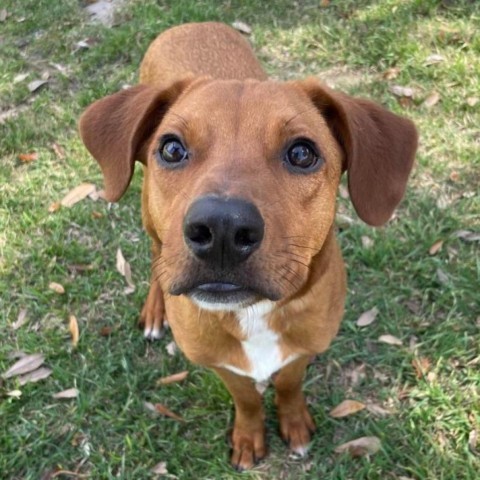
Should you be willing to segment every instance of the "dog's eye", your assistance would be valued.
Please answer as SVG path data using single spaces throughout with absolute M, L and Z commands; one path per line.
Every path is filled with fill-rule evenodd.
M 162 141 L 158 153 L 159 159 L 170 166 L 176 166 L 180 164 L 185 161 L 188 157 L 188 153 L 186 149 L 182 143 L 179 139 L 170 137 Z
M 305 140 L 299 140 L 289 147 L 286 153 L 285 158 L 288 167 L 289 167 L 295 171 L 302 171 L 306 173 L 311 171 L 321 164 L 321 159 L 313 145 L 309 142 Z

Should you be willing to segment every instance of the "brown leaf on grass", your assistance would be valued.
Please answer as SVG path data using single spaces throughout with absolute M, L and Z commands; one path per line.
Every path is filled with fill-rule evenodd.
M 188 371 L 183 371 L 172 375 L 161 378 L 156 382 L 157 386 L 160 385 L 165 385 L 167 384 L 179 382 L 184 380 L 188 375 Z
M 28 86 L 28 90 L 32 93 L 36 92 L 37 91 L 42 87 L 48 83 L 48 80 L 43 79 L 41 80 L 35 80 L 29 83 Z
M 412 98 L 414 97 L 416 93 L 415 89 L 414 89 L 410 87 L 406 87 L 398 85 L 394 85 L 390 87 L 390 90 L 395 96 L 400 97 Z
M 30 163 L 38 159 L 38 153 L 34 152 L 30 152 L 32 153 L 19 154 L 18 157 L 18 159 L 23 163 Z
M 70 315 L 69 320 L 69 329 L 71 336 L 72 345 L 74 348 L 78 345 L 79 337 L 79 329 L 77 320 L 75 316 L 74 315 Z
M 44 355 L 38 353 L 36 354 L 26 355 L 18 361 L 11 367 L 2 376 L 5 378 L 9 378 L 15 376 L 21 375 L 32 371 L 38 368 L 44 363 L 45 359 Z
M 439 93 L 437 92 L 432 92 L 432 93 L 428 95 L 426 99 L 424 100 L 423 105 L 427 108 L 431 108 L 437 104 L 440 100 L 441 98 Z
M 355 457 L 360 457 L 375 454 L 381 447 L 381 443 L 378 437 L 370 436 L 372 437 L 362 437 L 343 444 L 336 447 L 334 451 L 337 453 L 342 453 L 346 452 Z
M 155 404 L 154 405 L 155 411 L 163 415 L 173 419 L 177 421 L 184 422 L 185 420 L 180 416 L 176 414 L 170 410 L 165 406 L 163 404 L 157 403 Z
M 48 377 L 52 374 L 52 370 L 48 368 L 42 367 L 32 372 L 26 374 L 19 377 L 19 382 L 22 386 L 26 384 L 27 383 L 34 383 L 44 379 Z
M 401 346 L 403 344 L 402 340 L 392 335 L 388 334 L 383 334 L 385 335 L 381 335 L 378 339 L 380 342 L 385 343 L 391 345 Z
M 65 292 L 65 291 L 64 287 L 60 284 L 56 282 L 50 282 L 49 287 L 49 289 L 53 291 L 58 294 L 64 294 Z
M 456 183 L 457 182 L 460 180 L 460 175 L 457 171 L 453 171 L 449 174 L 449 178 L 451 181 Z
M 373 307 L 373 308 L 361 314 L 356 323 L 358 327 L 363 327 L 368 326 L 374 322 L 379 312 L 379 311 L 377 307 Z
M 392 80 L 398 77 L 400 70 L 401 69 L 394 67 L 387 69 L 382 75 L 385 80 Z
M 466 102 L 468 106 L 473 107 L 477 104 L 480 100 L 478 97 L 470 97 L 466 99 Z
M 95 184 L 87 183 L 82 183 L 68 192 L 62 199 L 60 202 L 61 205 L 65 207 L 71 207 L 77 203 L 84 199 L 94 191 L 96 190 Z
M 104 215 L 100 212 L 96 211 L 92 211 L 92 217 L 96 219 L 104 218 L 103 217 Z
M 13 330 L 17 330 L 21 327 L 26 323 L 28 322 L 27 313 L 27 309 L 21 309 L 19 313 L 16 321 L 12 324 L 12 328 Z
M 79 393 L 79 390 L 75 388 L 71 388 L 54 394 L 51 396 L 56 399 L 70 399 L 78 397 Z
M 432 256 L 438 253 L 442 248 L 444 242 L 442 241 L 444 240 L 438 240 L 429 248 L 429 252 L 427 253 Z
M 459 230 L 453 233 L 454 236 L 461 239 L 462 240 L 467 242 L 471 242 L 480 241 L 480 232 L 475 232 L 467 230 Z
M 361 238 L 361 241 L 363 248 L 368 249 L 370 249 L 374 244 L 374 240 L 367 236 L 363 235 Z
M 4 22 L 7 19 L 8 15 L 8 11 L 6 9 L 2 9 L 1 11 L 0 9 L 0 22 Z
M 354 414 L 361 410 L 365 409 L 366 405 L 360 402 L 353 400 L 347 400 L 349 399 L 343 401 L 329 412 L 329 415 L 334 418 L 340 418 Z
M 116 267 L 118 271 L 125 279 L 128 286 L 131 291 L 135 291 L 135 286 L 132 281 L 131 270 L 130 264 L 126 261 L 120 248 L 118 247 L 116 257 Z
M 176 341 L 171 341 L 166 347 L 167 352 L 170 356 L 174 356 L 176 353 L 178 348 L 175 342 Z
M 470 431 L 468 441 L 468 445 L 471 452 L 475 454 L 478 454 L 477 450 L 478 438 L 478 433 L 477 429 L 474 429 Z
M 5 394 L 8 396 L 12 398 L 20 398 L 22 394 L 23 393 L 19 390 L 17 389 L 15 390 L 9 391 Z
M 320 3 L 320 7 L 328 7 L 330 4 L 330 0 L 321 0 Z
M 106 337 L 111 335 L 113 331 L 113 327 L 109 326 L 105 326 L 101 328 L 99 332 L 101 336 L 102 336 Z
M 61 159 L 61 160 L 65 159 L 65 150 L 62 146 L 57 143 L 53 142 L 55 143 L 52 143 L 52 148 L 57 158 Z
M 426 357 L 417 357 L 419 358 L 414 358 L 412 361 L 412 365 L 415 371 L 417 379 L 418 378 L 424 378 L 426 374 L 427 374 L 431 367 L 431 361 Z
M 432 54 L 426 58 L 424 65 L 427 66 L 429 66 L 443 62 L 445 59 L 442 55 L 438 54 Z
M 151 470 L 152 473 L 159 475 L 168 475 L 167 464 L 166 462 L 159 462 L 158 464 L 154 466 Z
M 48 210 L 49 213 L 54 213 L 58 211 L 60 209 L 61 205 L 61 203 L 59 202 L 53 202 L 49 205 Z
M 371 403 L 366 404 L 366 409 L 371 413 L 376 416 L 381 417 L 385 417 L 392 414 L 393 413 L 389 410 L 377 404 Z
M 244 22 L 240 21 L 236 21 L 232 23 L 232 27 L 236 30 L 243 34 L 247 35 L 251 35 L 252 31 L 251 27 L 247 24 Z

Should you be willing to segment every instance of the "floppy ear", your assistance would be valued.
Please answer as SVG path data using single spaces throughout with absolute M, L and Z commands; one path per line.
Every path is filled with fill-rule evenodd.
M 418 136 L 415 126 L 410 120 L 392 113 L 380 106 L 368 100 L 354 98 L 332 90 L 313 79 L 308 79 L 300 84 L 326 119 L 333 133 L 341 145 L 345 153 L 344 169 L 348 171 L 348 186 L 351 199 L 356 211 L 362 220 L 371 225 L 378 226 L 388 221 L 404 194 L 408 177 L 412 168 L 417 147 Z
M 79 125 L 80 134 L 85 145 L 91 154 L 100 165 L 104 177 L 106 198 L 110 201 L 118 201 L 129 186 L 134 169 L 135 160 L 146 161 L 141 156 L 142 147 L 157 126 L 168 109 L 192 80 L 180 80 L 164 90 L 144 85 L 135 86 L 106 97 L 97 101 L 90 105 L 80 118 Z

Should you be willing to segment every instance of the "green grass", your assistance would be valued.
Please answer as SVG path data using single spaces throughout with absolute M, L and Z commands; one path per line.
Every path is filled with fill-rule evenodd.
M 15 379 L 0 379 L 0 477 L 7 479 L 38 479 L 57 470 L 75 471 L 93 479 L 141 479 L 154 477 L 150 468 L 165 460 L 170 474 L 182 479 L 258 478 L 279 479 L 318 478 L 335 480 L 358 479 L 474 480 L 480 470 L 479 454 L 468 448 L 469 433 L 480 426 L 480 292 L 479 242 L 465 242 L 454 235 L 458 229 L 480 230 L 480 164 L 479 147 L 480 103 L 470 107 L 466 99 L 480 96 L 480 4 L 469 0 L 333 0 L 324 9 L 318 0 L 261 2 L 232 0 L 127 1 L 113 29 L 90 24 L 77 0 L 54 2 L 48 0 L 2 1 L 9 15 L 0 25 L 0 114 L 11 113 L 0 125 L 0 373 L 9 368 L 13 351 L 43 352 L 53 373 L 47 380 L 19 387 Z M 417 165 L 397 218 L 384 228 L 375 230 L 357 222 L 338 233 L 350 275 L 347 312 L 339 335 L 328 352 L 314 361 L 304 386 L 318 427 L 307 459 L 292 459 L 278 436 L 271 391 L 266 392 L 270 454 L 252 473 L 236 474 L 229 466 L 226 438 L 234 413 L 227 392 L 213 374 L 165 351 L 171 334 L 157 344 L 146 344 L 134 325 L 148 288 L 149 244 L 140 222 L 140 170 L 125 198 L 113 205 L 85 200 L 71 208 L 49 213 L 48 206 L 84 180 L 101 185 L 101 174 L 79 140 L 75 124 L 84 107 L 94 100 L 136 81 L 139 62 L 150 41 L 164 28 L 187 21 L 220 20 L 228 23 L 238 19 L 252 25 L 254 47 L 271 75 L 281 79 L 319 74 L 351 93 L 372 98 L 414 119 L 422 135 Z M 383 449 L 371 458 L 353 459 L 333 453 L 334 446 L 366 434 L 380 437 Z M 328 411 L 346 397 L 388 406 L 392 414 L 379 418 L 365 411 L 343 419 L 330 419 Z M 115 252 L 120 247 L 132 266 L 137 291 L 126 297 L 123 280 L 115 270 Z M 145 401 L 163 403 L 186 418 L 184 423 L 153 416 L 144 406 Z M 414 86 L 418 95 L 403 108 L 390 91 L 391 85 Z M 376 305 L 381 312 L 372 326 L 360 330 L 354 323 L 359 314 Z M 185 382 L 156 388 L 157 378 L 186 369 L 191 373 Z M 67 320 L 72 313 L 78 318 L 81 334 L 78 349 L 71 349 Z M 417 378 L 411 360 L 426 357 L 431 365 L 428 378 Z M 75 400 L 53 400 L 52 393 L 76 386 L 81 395 Z M 386 332 L 404 340 L 402 348 L 379 343 L 377 338 Z M 48 72 L 49 84 L 33 95 L 26 86 Z M 14 332 L 11 326 L 25 307 L 29 323 Z M 422 101 L 435 90 L 442 99 L 429 110 Z M 37 151 L 38 160 L 22 165 L 17 155 Z M 47 288 L 51 280 L 65 285 L 66 293 L 60 296 Z M 348 200 L 339 199 L 339 211 L 355 218 Z M 427 251 L 436 240 L 444 240 L 442 250 L 432 257 Z M 441 55 L 444 61 L 427 67 L 426 60 L 432 53 Z M 386 80 L 382 74 L 393 67 L 399 71 L 395 79 Z M 65 159 L 54 154 L 53 142 L 65 148 Z M 71 271 L 74 264 L 91 264 L 91 271 Z M 92 48 L 77 50 L 76 43 L 88 38 Z M 362 247 L 362 235 L 374 240 L 374 248 Z M 11 398 L 6 393 L 20 388 L 21 398 Z M 112 327 L 111 336 L 101 336 L 102 327 Z M 20 73 L 29 73 L 25 81 L 13 82 Z M 439 268 L 447 277 L 443 282 L 437 277 Z

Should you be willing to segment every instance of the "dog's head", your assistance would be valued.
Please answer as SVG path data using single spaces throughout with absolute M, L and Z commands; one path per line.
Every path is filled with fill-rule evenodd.
M 144 201 L 150 234 L 162 245 L 161 254 L 154 264 L 155 271 L 165 293 L 188 295 L 204 308 L 229 309 L 250 304 L 260 299 L 280 300 L 295 295 L 307 281 L 312 260 L 320 251 L 334 221 L 336 192 L 342 172 L 347 171 L 350 196 L 358 214 L 367 224 L 380 225 L 386 222 L 403 196 L 417 146 L 417 133 L 412 123 L 371 102 L 350 97 L 331 90 L 312 79 L 296 82 L 217 80 L 202 78 L 182 80 L 163 89 L 140 85 L 99 100 L 89 107 L 80 119 L 80 131 L 87 148 L 99 163 L 104 174 L 107 200 L 117 201 L 129 186 L 136 159 L 146 165 Z

